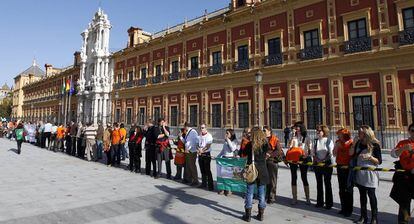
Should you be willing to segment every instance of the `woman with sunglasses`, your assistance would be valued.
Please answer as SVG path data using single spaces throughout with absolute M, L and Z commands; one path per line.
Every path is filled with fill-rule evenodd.
M 382 163 L 381 149 L 379 144 L 379 140 L 376 139 L 374 132 L 370 127 L 366 125 L 362 125 L 358 132 L 358 136 L 356 140 L 354 140 L 355 144 L 349 154 L 353 156 L 354 163 L 357 166 L 362 167 L 375 168 Z M 361 215 L 359 219 L 355 221 L 355 223 L 362 224 L 368 222 L 367 205 L 367 195 L 370 199 L 371 211 L 371 224 L 376 224 L 378 211 L 377 200 L 375 191 L 379 184 L 379 175 L 378 171 L 366 170 L 358 170 L 360 171 L 355 171 L 354 180 L 357 187 L 359 189 L 360 195 Z
M 333 204 L 333 200 L 331 180 L 333 169 L 330 165 L 332 164 L 333 152 L 332 153 L 334 146 L 333 142 L 329 137 L 329 128 L 325 125 L 317 125 L 317 138 L 314 143 L 312 153 L 313 159 L 315 164 L 323 163 L 323 166 L 315 166 L 314 169 L 317 185 L 317 202 L 316 207 L 323 207 L 328 210 L 332 208 Z M 325 189 L 325 196 L 324 193 L 324 187 Z
M 391 151 L 391 156 L 395 158 L 399 158 L 399 161 L 395 162 L 395 169 L 404 169 L 406 172 L 395 172 L 393 178 L 393 182 L 394 184 L 390 194 L 391 198 L 399 204 L 398 223 L 401 224 L 406 224 L 410 223 L 411 215 L 411 202 L 414 197 L 414 131 L 414 123 L 409 125 L 408 130 L 409 134 L 409 138 L 404 140 L 400 141 L 395 148 Z
M 307 134 L 307 130 L 303 122 L 299 121 L 294 124 L 293 129 L 293 133 L 288 152 L 290 155 L 294 154 L 293 157 L 297 157 L 294 162 L 289 164 L 291 173 L 292 202 L 290 203 L 293 205 L 297 204 L 297 172 L 298 168 L 300 169 L 301 179 L 303 184 L 306 200 L 306 204 L 309 205 L 311 204 L 310 197 L 309 183 L 308 182 L 307 175 L 309 166 L 304 164 L 298 164 L 295 162 L 304 162 L 304 163 L 308 162 L 307 158 L 309 158 L 310 154 L 311 143 L 309 138 Z

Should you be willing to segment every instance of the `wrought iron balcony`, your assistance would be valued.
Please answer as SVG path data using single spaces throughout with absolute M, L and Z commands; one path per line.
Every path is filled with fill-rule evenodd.
M 399 32 L 399 39 L 400 45 L 407 45 L 414 44 L 414 28 L 410 28 Z
M 179 80 L 180 74 L 179 72 L 172 72 L 174 73 L 170 73 L 168 76 L 168 81 L 174 81 Z
M 371 46 L 371 37 L 361 37 L 359 38 L 355 38 L 345 42 L 345 46 L 344 50 L 345 54 L 350 54 L 354 53 L 361 52 L 371 51 L 372 47 Z
M 243 61 L 238 61 L 234 63 L 233 68 L 236 71 L 248 70 L 250 66 L 249 61 L 250 60 L 241 60 Z
M 277 65 L 282 64 L 283 61 L 282 56 L 280 53 L 279 54 L 275 54 L 269 55 L 264 58 L 264 63 L 262 63 L 266 66 Z
M 129 81 L 125 83 L 125 87 L 128 88 L 132 88 L 134 85 L 134 81 Z
M 143 86 L 147 85 L 147 79 L 145 78 L 143 79 L 139 79 L 137 83 L 138 86 Z
M 315 59 L 322 58 L 323 54 L 323 50 L 322 46 L 315 46 L 311 47 L 307 47 L 301 50 L 300 52 L 300 56 L 302 60 L 310 60 Z
M 186 77 L 188 78 L 192 78 L 199 77 L 200 70 L 198 68 L 196 69 L 192 69 L 188 71 L 187 70 L 187 75 Z
M 152 84 L 156 84 L 161 83 L 162 79 L 162 76 L 160 75 L 155 75 L 157 76 L 153 76 L 151 82 L 152 80 Z
M 221 64 L 215 64 L 211 66 L 210 66 L 208 70 L 208 74 L 211 75 L 221 74 L 223 71 L 223 65 Z
M 121 89 L 122 85 L 122 83 L 115 83 L 113 87 L 115 90 L 120 89 Z

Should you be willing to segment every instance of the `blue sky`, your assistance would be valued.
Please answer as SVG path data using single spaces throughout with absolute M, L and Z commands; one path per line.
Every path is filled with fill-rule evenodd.
M 73 64 L 73 53 L 81 48 L 81 33 L 87 26 L 99 6 L 108 14 L 113 27 L 111 31 L 110 44 L 110 49 L 120 49 L 126 47 L 127 37 L 127 29 L 131 26 L 137 26 L 149 32 L 159 31 L 173 25 L 183 22 L 185 18 L 191 19 L 204 14 L 205 8 L 210 12 L 228 5 L 231 0 L 152 0 L 148 1 L 140 0 L 5 0 L 0 2 L 0 57 L 0 86 L 4 83 L 13 84 L 13 78 L 32 64 L 33 57 L 44 71 L 44 63 L 50 63 L 55 67 L 64 67 Z

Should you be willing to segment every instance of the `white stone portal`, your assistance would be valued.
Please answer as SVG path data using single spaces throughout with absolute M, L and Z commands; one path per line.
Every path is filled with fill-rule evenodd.
M 111 112 L 110 94 L 112 90 L 112 68 L 113 64 L 111 61 L 109 47 L 109 37 L 111 25 L 107 15 L 99 8 L 94 17 L 91 23 L 89 23 L 88 28 L 82 33 L 83 43 L 81 50 L 80 73 L 80 77 L 78 83 L 78 109 L 77 113 L 79 121 L 87 123 L 90 122 L 94 124 L 101 120 L 103 124 L 110 122 Z

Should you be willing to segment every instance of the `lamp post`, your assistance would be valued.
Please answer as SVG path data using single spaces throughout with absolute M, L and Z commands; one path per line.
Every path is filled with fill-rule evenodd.
M 34 106 L 32 102 L 31 107 L 31 120 L 33 123 L 34 115 Z
M 59 101 L 59 109 L 60 107 L 58 117 L 58 123 L 62 122 L 61 121 L 62 109 L 61 111 L 62 107 L 61 109 L 62 105 L 62 103 L 63 102 Z
M 119 122 L 120 120 L 120 115 L 121 117 L 120 113 L 118 118 L 117 116 L 119 115 L 115 112 L 116 111 L 114 108 L 114 113 L 113 116 L 115 117 L 114 120 L 115 122 Z M 114 95 L 115 99 L 114 103 L 114 107 L 115 109 L 116 107 L 116 102 L 119 98 L 119 92 L 115 92 L 115 97 Z
M 260 126 L 261 117 L 260 114 L 260 86 L 262 82 L 263 74 L 260 70 L 258 71 L 257 71 L 255 75 L 256 87 L 256 121 L 256 126 Z

